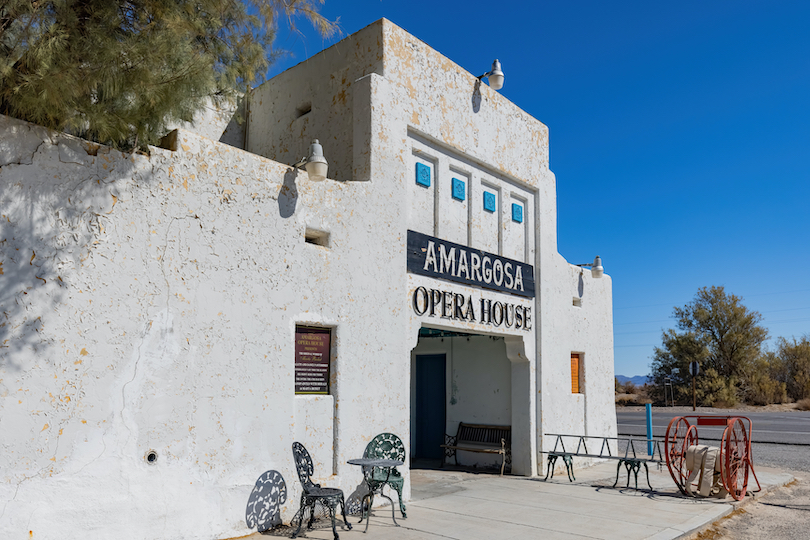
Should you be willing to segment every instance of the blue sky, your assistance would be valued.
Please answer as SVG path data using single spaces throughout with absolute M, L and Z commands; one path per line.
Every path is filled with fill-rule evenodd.
M 654 346 L 661 344 L 661 330 L 673 327 L 672 309 L 691 301 L 699 287 L 717 285 L 743 298 L 745 305 L 761 313 L 772 337 L 799 337 L 810 332 L 810 29 L 810 1 L 619 1 L 515 2 L 366 0 L 348 1 L 327 0 L 322 13 L 339 21 L 346 36 L 385 16 L 475 75 L 488 71 L 494 58 L 501 60 L 507 80 L 501 94 L 550 127 L 550 167 L 557 177 L 558 245 L 560 253 L 571 263 L 589 262 L 598 253 L 613 281 L 616 374 L 647 375 Z M 304 21 L 298 23 L 302 36 L 280 27 L 275 46 L 291 51 L 270 70 L 273 76 L 336 42 L 319 38 Z

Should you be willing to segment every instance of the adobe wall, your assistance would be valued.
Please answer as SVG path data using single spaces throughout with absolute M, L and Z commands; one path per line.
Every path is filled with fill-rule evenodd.
M 283 516 L 288 521 L 297 509 L 299 484 L 293 468 L 290 443 L 300 437 L 315 458 L 317 480 L 354 492 L 362 474 L 345 460 L 360 456 L 369 439 L 383 430 L 407 434 L 407 363 L 390 360 L 409 357 L 410 345 L 393 329 L 405 326 L 404 307 L 392 299 L 405 296 L 404 253 L 397 248 L 403 225 L 401 209 L 388 207 L 383 216 L 367 212 L 393 196 L 380 184 L 312 183 L 286 166 L 186 132 L 179 132 L 177 152 L 152 147 L 152 156 L 127 155 L 2 116 L 0 132 L 0 428 L 4 434 L 0 465 L 0 530 L 6 538 L 32 537 L 217 538 L 247 534 L 245 505 L 259 475 L 270 468 L 282 472 L 290 494 Z M 293 396 L 295 323 L 334 327 L 332 395 L 313 398 Z M 329 248 L 304 242 L 307 227 L 330 232 Z M 150 450 L 158 454 L 153 465 L 144 460 Z M 386 375 L 371 385 L 367 383 L 374 372 Z
M 567 263 L 557 250 L 556 176 L 549 170 L 549 129 L 464 69 L 388 20 L 381 19 L 280 75 L 253 92 L 250 103 L 247 149 L 291 164 L 304 154 L 309 140 L 318 137 L 340 179 L 401 184 L 407 196 L 407 229 L 533 264 L 537 281 L 537 296 L 532 302 L 536 325 L 532 332 L 510 332 L 490 326 L 412 315 L 408 333 L 415 347 L 418 328 L 423 325 L 481 333 L 510 334 L 520 342 L 512 347 L 515 359 L 526 358 L 527 364 L 515 369 L 513 395 L 519 392 L 524 403 L 512 403 L 520 421 L 536 435 L 530 444 L 532 456 L 519 463 L 518 469 L 530 474 L 544 466 L 545 431 L 613 436 L 616 432 L 612 395 L 613 361 L 611 277 L 596 278 Z M 571 394 L 570 352 L 584 353 L 583 393 Z M 414 182 L 416 162 L 430 167 L 432 184 L 426 189 Z M 468 193 L 465 201 L 452 200 L 450 184 L 452 177 L 464 181 Z M 481 209 L 481 194 L 488 189 L 497 195 L 497 211 L 490 213 Z M 432 286 L 424 278 L 409 275 L 408 302 L 419 285 Z M 518 224 L 509 216 L 512 203 L 522 206 L 525 220 Z M 481 290 L 456 287 L 458 293 L 477 295 Z M 579 297 L 581 307 L 573 307 L 573 297 Z M 508 84 L 508 61 L 503 59 Z M 490 67 L 487 58 L 480 71 Z
M 410 440 L 410 358 L 422 325 L 498 336 L 509 361 L 509 389 L 516 473 L 543 473 L 547 431 L 614 435 L 611 280 L 571 266 L 557 253 L 555 176 L 548 170 L 548 129 L 470 74 L 389 21 L 381 20 L 254 90 L 249 100 L 244 145 L 250 153 L 180 130 L 175 151 L 153 148 L 151 156 L 128 155 L 0 116 L 0 428 L 3 432 L 0 531 L 11 537 L 31 530 L 35 537 L 216 538 L 247 534 L 244 508 L 258 475 L 271 468 L 282 472 L 290 494 L 283 516 L 288 521 L 297 508 L 299 489 L 289 445 L 298 438 L 311 450 L 319 480 L 355 493 L 362 475 L 345 461 L 360 456 L 370 437 L 387 430 Z M 534 299 L 453 284 L 459 293 L 531 307 L 534 326 L 528 331 L 415 314 L 411 300 L 417 287 L 432 288 L 439 280 L 406 273 L 408 229 L 534 265 L 537 289 Z M 295 324 L 332 327 L 334 336 L 331 396 L 306 397 L 293 395 Z M 312 138 L 319 138 L 330 165 L 330 181 L 314 183 L 288 166 L 304 155 Z M 570 352 L 584 352 L 583 394 L 571 395 Z M 415 184 L 415 165 L 422 160 L 437 172 L 431 195 Z M 446 182 L 466 174 L 469 199 L 453 201 Z M 498 192 L 497 220 L 480 208 L 482 188 Z M 304 242 L 307 229 L 329 233 L 327 248 Z M 467 387 L 474 390 L 482 360 L 472 358 Z M 516 223 L 508 212 L 516 201 L 523 205 L 524 221 Z M 159 456 L 152 465 L 143 459 L 150 450 Z M 469 402 L 462 413 L 480 414 Z M 506 366 L 497 377 L 505 388 Z

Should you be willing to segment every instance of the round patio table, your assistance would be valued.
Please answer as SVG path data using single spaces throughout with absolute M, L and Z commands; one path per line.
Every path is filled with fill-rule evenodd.
M 373 497 L 375 492 L 372 487 L 372 472 L 374 467 L 387 468 L 389 477 L 391 468 L 405 464 L 400 460 L 373 458 L 358 458 L 346 461 L 349 464 L 363 467 L 364 481 L 368 489 L 368 493 L 362 498 L 361 505 L 361 512 L 362 512 L 367 498 L 369 499 L 368 514 L 365 518 L 366 522 L 364 533 L 367 531 L 371 513 L 371 506 L 373 503 Z M 391 502 L 392 514 L 392 518 L 395 525 L 399 528 L 399 524 L 395 520 L 395 508 L 394 501 L 382 492 L 385 483 L 379 483 L 377 493 Z M 359 521 L 362 522 L 363 518 Z

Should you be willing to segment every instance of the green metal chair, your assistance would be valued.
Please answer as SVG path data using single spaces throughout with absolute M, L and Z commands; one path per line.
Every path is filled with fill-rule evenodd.
M 373 438 L 366 447 L 363 458 L 389 459 L 405 461 L 406 454 L 404 445 L 399 437 L 391 433 L 381 433 Z M 387 484 L 398 493 L 401 516 L 406 519 L 406 509 L 402 499 L 402 493 L 404 482 L 404 478 L 396 467 L 373 467 L 372 473 L 366 474 L 371 492 L 380 491 Z M 363 508 L 363 516 L 365 520 L 367 509 Z

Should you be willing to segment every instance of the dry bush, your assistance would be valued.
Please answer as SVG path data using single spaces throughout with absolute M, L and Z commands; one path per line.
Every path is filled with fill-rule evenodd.
M 806 411 L 810 411 L 810 398 L 806 398 L 801 400 L 796 403 L 796 408 L 797 410 Z
M 620 397 L 617 397 L 615 402 L 617 406 L 621 406 L 636 405 L 636 395 L 625 395 Z
M 735 408 L 738 402 L 736 401 L 729 401 L 718 399 L 713 402 L 711 406 L 714 408 L 725 409 L 731 409 Z

